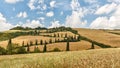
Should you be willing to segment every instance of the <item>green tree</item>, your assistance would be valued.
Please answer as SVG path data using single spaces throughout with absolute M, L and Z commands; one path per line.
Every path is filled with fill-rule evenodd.
M 54 32 L 54 37 L 56 37 L 56 34 Z
M 69 38 L 67 38 L 67 40 L 66 51 L 67 51 L 71 50 L 69 48 Z
M 78 35 L 77 40 L 80 41 L 81 39 L 80 35 Z
M 27 52 L 31 51 L 30 50 L 30 46 L 27 42 Z
M 94 49 L 94 43 L 92 41 L 91 49 Z
M 61 37 L 60 36 L 58 32 L 57 37 Z
M 35 46 L 34 49 L 34 53 L 39 53 L 40 52 L 39 48 Z
M 12 54 L 12 39 L 10 38 L 8 42 L 7 48 L 8 54 Z
M 40 40 L 40 45 L 43 45 L 43 40 Z
M 52 43 L 52 39 L 51 40 L 50 38 L 49 43 Z
M 67 38 L 67 32 L 65 35 L 65 38 Z
M 31 42 L 30 40 L 30 46 L 34 45 L 33 44 L 32 40 Z
M 46 47 L 47 44 L 45 40 L 43 51 L 44 52 L 48 51 L 47 50 L 47 45 Z
M 24 40 L 22 43 L 23 48 L 25 45 L 24 44 Z
M 38 45 L 38 40 L 36 38 L 35 42 L 35 45 Z

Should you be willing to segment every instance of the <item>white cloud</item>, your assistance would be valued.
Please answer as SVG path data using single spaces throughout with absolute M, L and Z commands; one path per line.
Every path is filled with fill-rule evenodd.
M 19 12 L 21 13 L 17 14 L 17 18 L 18 17 L 26 18 L 28 16 L 26 12 Z
M 96 0 L 83 0 L 86 2 L 91 4 L 99 2 Z
M 120 0 L 106 0 L 109 2 L 120 3 Z
M 119 4 L 114 4 L 113 2 L 112 4 L 109 4 L 110 6 L 109 7 L 111 6 L 111 11 L 113 12 L 111 14 L 109 10 L 110 10 L 110 8 L 107 10 L 107 7 L 106 10 L 108 11 L 103 13 L 108 13 L 109 12 L 110 13 L 109 16 L 103 16 L 103 17 L 99 17 L 95 19 L 94 21 L 91 23 L 90 28 L 94 28 L 94 29 L 120 29 L 120 5 Z M 115 7 L 112 7 L 112 4 L 114 4 Z M 108 4 L 107 4 L 108 5 Z
M 50 7 L 53 7 L 51 8 L 55 7 L 55 5 L 56 1 L 51 1 L 50 3 Z
M 35 28 L 39 26 L 43 27 L 44 25 L 39 22 L 41 21 L 37 20 L 31 20 L 33 21 L 27 20 L 27 22 L 21 26 L 26 27 L 28 27 Z
M 8 30 L 13 27 L 13 25 L 9 23 L 7 23 L 6 19 L 2 14 L 1 12 L 0 15 L 0 31 L 3 31 Z
M 46 16 L 50 17 L 54 16 L 54 12 L 53 11 L 49 11 L 51 12 L 46 13 Z
M 51 26 L 48 27 L 51 28 L 63 26 L 59 23 L 60 21 L 55 20 L 51 22 Z
M 108 23 L 109 25 L 108 20 L 108 18 L 106 17 L 99 17 L 93 21 L 90 26 L 90 28 L 103 29 L 109 28 L 108 27 Z
M 97 29 L 120 29 L 120 16 L 116 17 L 117 16 L 111 16 L 110 18 L 106 17 L 99 17 L 97 18 L 91 23 L 90 28 Z
M 98 10 L 94 13 L 99 15 L 102 14 L 108 14 L 113 11 L 114 11 L 117 5 L 118 4 L 112 3 L 111 4 L 107 4 L 97 9 Z
M 5 0 L 6 3 L 15 4 L 15 3 L 23 1 L 24 0 Z
M 38 9 L 42 10 L 46 10 L 47 8 L 47 6 L 44 2 L 44 0 L 30 0 L 28 4 L 27 4 L 30 9 L 33 10 Z
M 72 14 L 71 15 L 66 17 L 66 21 L 65 25 L 71 27 L 81 27 L 86 26 L 84 25 L 88 22 L 86 21 L 82 21 L 83 16 L 84 18 L 85 10 L 84 12 L 83 8 L 81 8 L 79 3 L 78 0 L 72 0 L 71 2 Z

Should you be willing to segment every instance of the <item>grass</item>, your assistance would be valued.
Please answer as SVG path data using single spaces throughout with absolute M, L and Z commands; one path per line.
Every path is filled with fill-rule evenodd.
M 10 55 L 0 56 L 0 68 L 120 68 L 120 50 L 119 48 L 115 48 L 113 49 L 99 49 L 95 50 L 79 51 L 63 52 L 56 52 L 44 53 L 28 54 L 14 55 Z

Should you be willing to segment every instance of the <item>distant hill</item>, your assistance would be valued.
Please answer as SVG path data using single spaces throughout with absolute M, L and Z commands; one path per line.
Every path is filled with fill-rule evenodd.
M 26 27 L 16 26 L 18 27 L 15 27 L 9 30 L 35 30 L 33 29 L 41 30 L 46 29 L 48 28 L 42 27 L 38 27 L 34 28 Z

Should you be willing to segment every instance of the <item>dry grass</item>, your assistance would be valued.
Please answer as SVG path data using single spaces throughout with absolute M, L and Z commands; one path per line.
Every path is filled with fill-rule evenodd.
M 81 33 L 81 35 L 86 37 L 95 41 L 109 45 L 113 46 L 114 47 L 120 47 L 120 35 L 116 35 L 114 34 L 108 33 L 102 30 L 98 30 L 86 29 L 76 28 L 76 31 L 77 29 L 80 35 Z
M 120 49 L 118 48 L 114 49 L 101 49 L 95 50 L 79 51 L 65 52 L 61 52 L 43 53 L 29 54 L 13 55 L 0 56 L 0 68 L 120 68 Z

